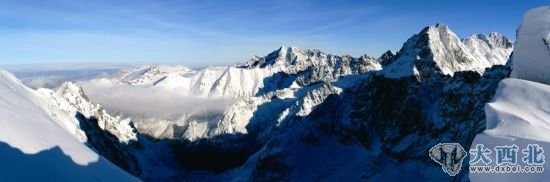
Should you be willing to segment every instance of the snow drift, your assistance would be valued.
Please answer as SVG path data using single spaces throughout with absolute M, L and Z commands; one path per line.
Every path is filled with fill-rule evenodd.
M 520 138 L 550 142 L 550 116 L 550 89 L 549 85 L 523 80 L 515 79 L 506 79 L 501 81 L 493 102 L 487 104 L 485 108 L 486 113 L 487 125 L 485 133 L 493 135 Z
M 521 162 L 521 149 L 525 148 L 528 144 L 537 144 L 546 150 L 550 150 L 550 111 L 550 86 L 530 81 L 515 79 L 506 79 L 499 82 L 499 87 L 493 101 L 487 104 L 485 108 L 487 123 L 487 129 L 476 136 L 471 146 L 474 147 L 478 144 L 482 144 L 487 148 L 492 149 L 497 146 L 509 145 L 507 146 L 517 145 L 520 149 L 517 160 Z M 545 181 L 549 177 L 546 171 L 543 173 L 492 173 L 488 174 L 478 173 L 471 173 L 469 178 L 473 181 Z M 550 164 L 548 161 L 543 165 L 546 170 L 550 169 Z M 496 159 L 495 152 L 488 155 L 491 159 Z M 544 155 L 549 156 L 545 151 Z
M 544 6 L 542 7 L 536 8 L 529 11 L 525 14 L 524 19 L 517 32 L 517 41 L 515 45 L 514 53 L 512 57 L 514 66 L 512 77 L 522 79 L 534 81 L 547 84 L 550 84 L 550 6 Z

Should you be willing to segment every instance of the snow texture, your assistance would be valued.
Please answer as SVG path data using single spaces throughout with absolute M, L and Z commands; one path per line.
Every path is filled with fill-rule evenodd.
M 534 81 L 547 84 L 550 84 L 550 6 L 545 6 L 537 8 L 528 11 L 525 15 L 523 21 L 517 32 L 517 40 L 512 58 L 513 60 L 513 68 L 512 77 L 522 79 Z
M 485 108 L 487 123 L 486 130 L 476 136 L 471 146 L 473 148 L 478 144 L 482 144 L 487 148 L 492 149 L 496 146 L 511 145 L 516 144 L 520 149 L 518 152 L 518 161 L 521 161 L 521 149 L 525 148 L 528 144 L 537 144 L 547 151 L 550 150 L 550 138 L 548 134 L 550 131 L 550 102 L 550 86 L 534 82 L 510 78 L 503 80 L 499 83 L 499 87 L 493 101 L 487 104 Z M 473 181 L 546 181 L 549 177 L 547 170 L 542 173 L 515 173 L 507 174 L 497 173 L 489 174 L 471 173 L 469 178 Z M 544 152 L 546 159 L 544 166 L 545 170 L 550 169 L 550 164 L 548 160 L 548 153 Z M 489 156 L 492 159 L 496 159 L 494 150 Z

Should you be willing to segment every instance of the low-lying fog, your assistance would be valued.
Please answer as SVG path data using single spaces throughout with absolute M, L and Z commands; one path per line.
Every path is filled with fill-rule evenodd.
M 181 94 L 178 90 L 174 90 L 150 86 L 117 85 L 117 84 L 86 82 L 79 82 L 79 85 L 82 86 L 85 92 L 92 101 L 103 105 L 108 111 L 116 113 L 121 113 L 136 117 L 153 118 L 158 117 L 162 118 L 171 117 L 178 117 L 184 114 L 198 115 L 207 117 L 207 115 L 218 115 L 223 113 L 228 106 L 232 103 L 232 99 L 218 98 L 208 98 Z

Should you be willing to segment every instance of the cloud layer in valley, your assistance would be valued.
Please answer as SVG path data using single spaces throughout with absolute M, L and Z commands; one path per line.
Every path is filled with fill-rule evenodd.
M 184 114 L 189 114 L 209 118 L 209 115 L 213 116 L 222 114 L 229 106 L 233 100 L 222 98 L 207 98 L 203 97 L 186 95 L 178 92 L 177 90 L 173 90 L 151 86 L 139 86 L 115 84 L 107 80 L 92 80 L 94 81 L 79 82 L 90 99 L 94 102 L 102 104 L 108 111 L 129 116 L 147 118 L 155 117 L 164 118 L 171 118 L 178 117 Z

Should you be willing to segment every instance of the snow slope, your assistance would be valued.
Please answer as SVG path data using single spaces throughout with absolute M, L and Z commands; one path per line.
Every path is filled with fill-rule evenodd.
M 487 104 L 485 108 L 486 113 L 487 125 L 485 133 L 495 136 L 497 135 L 508 137 L 523 138 L 533 140 L 550 141 L 550 115 L 550 89 L 549 85 L 523 80 L 515 79 L 506 79 L 501 81 L 493 102 Z
M 65 126 L 71 123 L 61 123 L 54 121 L 46 111 L 49 103 L 41 95 L 25 86 L 10 73 L 0 70 L 0 119 L 0 161 L 0 181 L 32 181 L 48 179 L 66 181 L 136 181 L 136 179 L 97 154 L 78 140 L 77 138 L 67 131 Z
M 547 84 L 550 84 L 550 25 L 550 6 L 545 6 L 536 8 L 529 11 L 525 14 L 524 19 L 517 32 L 517 41 L 515 47 L 514 53 L 512 57 L 514 66 L 512 77 L 522 79 L 534 81 Z
M 529 81 L 510 78 L 503 80 L 499 83 L 499 87 L 493 101 L 487 104 L 485 108 L 487 122 L 487 126 L 484 132 L 477 135 L 472 145 L 483 144 L 488 148 L 492 149 L 496 146 L 509 145 L 517 144 L 520 149 L 518 153 L 518 161 L 521 161 L 521 150 L 529 144 L 539 144 L 543 149 L 550 150 L 550 102 L 550 86 L 543 84 Z M 470 173 L 470 179 L 473 181 L 543 181 L 547 180 L 549 176 L 547 171 L 545 173 L 539 174 L 497 174 L 499 173 L 488 174 Z M 545 151 L 546 161 L 544 165 L 545 171 L 550 169 L 550 163 L 548 160 L 548 153 Z M 491 159 L 495 159 L 495 151 L 489 155 Z

